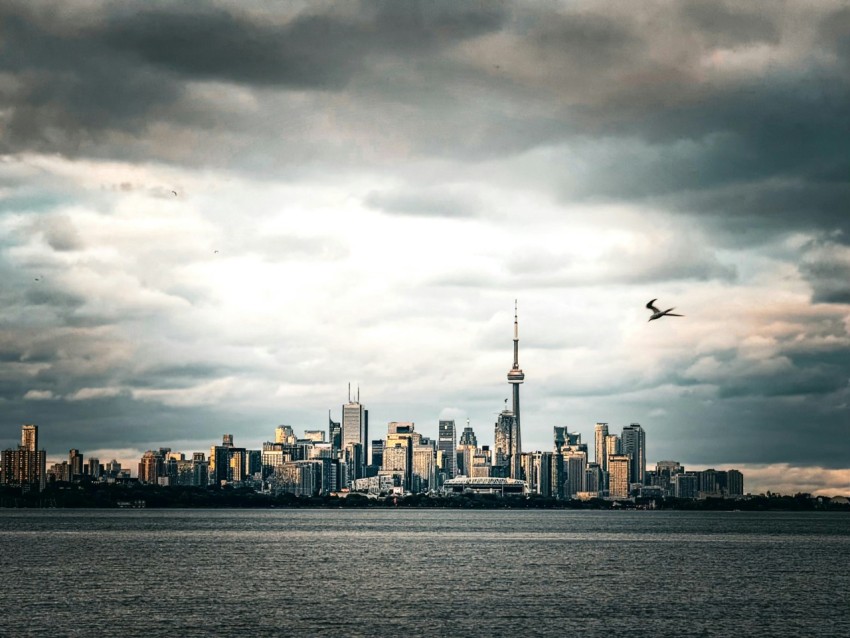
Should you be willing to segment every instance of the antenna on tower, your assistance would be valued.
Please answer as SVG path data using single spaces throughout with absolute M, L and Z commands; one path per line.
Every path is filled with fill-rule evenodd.
M 360 401 L 360 392 L 359 385 L 358 383 L 357 390 L 357 402 L 359 405 Z
M 348 386 L 348 402 L 351 403 L 351 384 L 349 381 Z

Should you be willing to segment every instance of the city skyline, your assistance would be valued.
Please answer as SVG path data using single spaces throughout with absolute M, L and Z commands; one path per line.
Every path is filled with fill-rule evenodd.
M 504 380 L 513 300 L 519 299 L 523 330 L 521 436 L 523 449 L 547 449 L 555 425 L 591 436 L 595 422 L 646 427 L 649 460 L 677 459 L 689 467 L 735 466 L 747 474 L 748 485 L 820 493 L 847 493 L 850 479 L 850 220 L 847 19 L 843 3 L 570 2 L 536 3 L 219 3 L 209 5 L 9 1 L 0 6 L 0 380 L 0 448 L 19 444 L 21 423 L 39 423 L 45 448 L 130 460 L 157 446 L 199 451 L 225 431 L 255 447 L 277 423 L 322 430 L 329 407 L 336 422 L 348 382 L 361 387 L 370 431 L 392 421 L 410 421 L 436 439 L 439 420 L 469 421 L 483 440 L 511 393 Z M 686 317 L 648 323 L 645 304 L 657 297 Z

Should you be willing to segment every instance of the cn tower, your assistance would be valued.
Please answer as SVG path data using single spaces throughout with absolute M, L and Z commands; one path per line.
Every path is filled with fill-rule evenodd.
M 520 477 L 521 438 L 520 419 L 520 400 L 519 387 L 524 381 L 524 372 L 519 368 L 518 357 L 518 327 L 517 302 L 515 299 L 515 312 L 513 348 L 514 356 L 513 365 L 507 376 L 508 382 L 512 385 L 513 405 L 513 412 L 515 420 L 515 436 L 511 437 L 511 477 L 516 478 Z

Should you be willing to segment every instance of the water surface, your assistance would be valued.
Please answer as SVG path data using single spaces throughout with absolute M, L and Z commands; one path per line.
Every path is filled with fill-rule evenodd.
M 839 513 L 383 510 L 0 510 L 0 631 L 3 635 L 230 636 L 373 636 L 579 635 L 732 636 L 850 636 L 850 608 L 845 599 L 850 589 L 850 516 Z

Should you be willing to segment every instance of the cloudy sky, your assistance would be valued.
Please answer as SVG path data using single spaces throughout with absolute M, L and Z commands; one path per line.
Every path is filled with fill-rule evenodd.
M 370 435 L 384 434 L 387 421 L 409 420 L 433 436 L 439 418 L 469 419 L 481 442 L 491 443 L 495 417 L 509 393 L 513 305 L 519 299 L 524 449 L 550 449 L 554 425 L 566 425 L 590 441 L 597 420 L 615 430 L 637 421 L 647 430 L 648 461 L 674 458 L 691 467 L 736 467 L 745 471 L 746 489 L 850 493 L 850 75 L 850 7 L 839 2 L 426 2 L 47 3 L 27 0 L 0 4 L 0 447 L 17 444 L 21 423 L 37 423 L 50 458 L 62 458 L 71 446 L 93 456 L 133 460 L 151 446 L 202 452 L 228 431 L 240 446 L 257 447 L 283 422 L 299 429 L 325 428 L 329 409 L 337 419 L 351 381 L 370 413 Z M 650 298 L 687 316 L 647 323 Z

